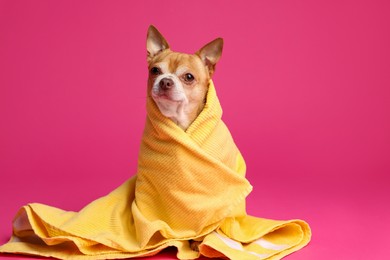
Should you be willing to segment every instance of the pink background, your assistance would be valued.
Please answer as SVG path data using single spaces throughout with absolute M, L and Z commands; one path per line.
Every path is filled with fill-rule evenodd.
M 385 1 L 104 1 L 11 1 L 0 1 L 0 243 L 6 242 L 11 234 L 11 221 L 19 207 L 30 202 L 41 202 L 69 210 L 76 210 L 112 190 L 136 172 L 137 155 L 145 117 L 146 60 L 145 39 L 149 24 L 155 24 L 166 37 L 175 51 L 192 52 L 218 36 L 225 38 L 225 48 L 214 79 L 224 111 L 224 118 L 245 158 L 248 166 L 247 176 L 254 186 L 254 190 L 247 200 L 249 214 L 274 219 L 303 218 L 312 225 L 313 239 L 309 246 L 292 255 L 288 259 L 383 259 L 389 256 L 390 181 L 390 1 Z M 168 251 L 153 259 L 175 259 L 174 251 Z

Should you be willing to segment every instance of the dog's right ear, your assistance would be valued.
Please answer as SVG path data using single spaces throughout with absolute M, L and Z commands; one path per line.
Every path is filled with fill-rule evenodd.
M 147 48 L 147 60 L 149 61 L 156 55 L 162 51 L 166 49 L 169 49 L 169 45 L 165 38 L 162 35 L 153 25 L 150 25 L 149 29 L 148 29 L 146 46 Z

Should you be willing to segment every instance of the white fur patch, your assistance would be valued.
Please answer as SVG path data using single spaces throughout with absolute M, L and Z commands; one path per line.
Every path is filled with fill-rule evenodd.
M 166 73 L 158 76 L 155 80 L 151 91 L 152 96 L 158 107 L 161 113 L 165 116 L 175 121 L 183 122 L 187 120 L 185 112 L 185 109 L 188 103 L 188 100 L 185 94 L 183 86 L 181 82 L 178 77 L 174 74 L 170 73 Z M 161 90 L 159 85 L 160 81 L 165 78 L 169 78 L 174 82 L 174 86 L 167 91 Z

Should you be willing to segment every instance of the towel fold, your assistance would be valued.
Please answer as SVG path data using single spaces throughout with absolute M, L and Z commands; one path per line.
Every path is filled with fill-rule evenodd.
M 154 255 L 165 248 L 172 246 L 178 249 L 177 258 L 182 259 L 197 259 L 200 255 L 233 259 L 279 259 L 303 247 L 310 241 L 311 233 L 308 224 L 301 220 L 279 221 L 248 216 L 245 209 L 245 199 L 252 189 L 245 176 L 246 167 L 244 160 L 236 146 L 226 126 L 221 119 L 222 112 L 212 80 L 210 81 L 206 104 L 202 112 L 186 132 L 160 113 L 152 99 L 147 100 L 147 118 L 139 155 L 137 174 L 109 194 L 92 202 L 79 212 L 71 212 L 36 203 L 23 206 L 16 215 L 13 224 L 13 236 L 8 243 L 0 247 L 0 252 L 28 254 L 66 259 L 115 259 Z M 200 242 L 198 250 L 191 249 L 190 242 L 195 240 Z

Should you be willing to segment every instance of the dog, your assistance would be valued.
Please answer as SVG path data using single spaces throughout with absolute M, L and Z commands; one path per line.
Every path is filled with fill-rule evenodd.
M 164 37 L 155 27 L 151 25 L 148 30 L 147 37 L 147 60 L 149 72 L 148 83 L 148 93 L 153 99 L 162 114 L 170 119 L 185 131 L 197 117 L 203 109 L 206 101 L 206 96 L 208 89 L 208 84 L 215 71 L 215 67 L 221 56 L 223 47 L 223 38 L 218 38 L 212 41 L 201 48 L 194 54 L 181 53 L 172 51 L 168 43 Z M 200 241 L 191 240 L 190 245 L 192 250 L 199 251 Z
M 221 56 L 223 47 L 223 38 L 218 38 L 205 45 L 194 54 L 181 53 L 172 51 L 168 43 L 161 33 L 152 25 L 148 28 L 147 39 L 147 60 L 149 72 L 148 83 L 148 93 L 153 99 L 162 114 L 170 119 L 185 131 L 201 112 L 204 107 L 206 96 L 208 89 L 208 83 L 215 71 L 215 67 Z

